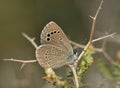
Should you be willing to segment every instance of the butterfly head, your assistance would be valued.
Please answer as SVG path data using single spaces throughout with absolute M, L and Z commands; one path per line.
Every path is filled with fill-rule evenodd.
M 77 58 L 77 55 L 78 53 L 76 49 L 74 49 L 73 52 L 73 54 L 68 57 L 67 60 L 67 64 L 73 64 Z

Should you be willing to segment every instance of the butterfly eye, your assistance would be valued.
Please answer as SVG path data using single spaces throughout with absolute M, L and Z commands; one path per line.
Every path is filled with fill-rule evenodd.
M 77 49 L 74 49 L 73 51 L 76 56 L 78 53 Z

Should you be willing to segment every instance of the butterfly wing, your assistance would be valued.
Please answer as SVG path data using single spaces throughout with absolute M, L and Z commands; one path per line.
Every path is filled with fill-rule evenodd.
M 54 45 L 48 44 L 44 44 L 42 45 L 41 45 L 37 48 L 36 53 L 36 57 L 39 63 L 43 68 L 50 67 L 54 68 L 58 68 L 66 64 L 67 62 L 66 61 L 67 59 L 65 58 L 68 58 L 64 51 L 59 47 L 58 47 Z
M 53 22 L 50 22 L 46 25 L 42 31 L 41 36 L 41 44 L 50 44 L 55 45 L 62 48 L 69 54 L 73 54 L 73 50 L 71 44 L 70 44 L 68 39 L 62 30 L 56 23 L 52 21 Z

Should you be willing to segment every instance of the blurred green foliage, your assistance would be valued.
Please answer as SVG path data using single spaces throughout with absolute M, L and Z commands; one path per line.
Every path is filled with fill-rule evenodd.
M 103 74 L 105 77 L 106 78 L 108 78 L 110 80 L 120 81 L 120 64 L 116 63 L 109 65 L 110 64 L 106 64 L 105 60 L 102 59 L 98 61 L 98 66 L 100 70 Z

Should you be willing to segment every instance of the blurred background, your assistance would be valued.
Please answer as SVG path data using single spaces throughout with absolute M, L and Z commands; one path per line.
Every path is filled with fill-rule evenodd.
M 94 16 L 96 11 L 98 8 L 101 0 L 0 0 L 0 88 L 52 88 L 56 88 L 42 80 L 42 77 L 46 75 L 45 74 L 43 69 L 38 63 L 30 64 L 26 65 L 21 71 L 20 68 L 21 64 L 20 63 L 12 62 L 6 62 L 2 60 L 4 59 L 13 58 L 23 60 L 28 60 L 36 59 L 35 56 L 35 50 L 33 46 L 20 34 L 24 32 L 27 34 L 31 37 L 36 37 L 35 43 L 36 42 L 39 46 L 40 42 L 40 35 L 41 31 L 46 24 L 51 21 L 55 22 L 61 27 L 68 37 L 70 39 L 74 41 L 82 44 L 86 44 L 89 38 L 90 31 L 92 22 L 92 20 L 89 16 L 89 15 Z M 106 32 L 111 33 L 115 32 L 119 34 L 120 34 L 120 0 L 104 0 L 103 6 L 97 19 L 97 21 L 95 29 L 95 38 L 99 37 L 104 36 Z M 103 79 L 97 68 L 94 63 L 92 67 L 89 69 L 84 78 L 83 82 L 85 83 L 97 85 Z M 110 57 L 115 57 L 118 50 L 120 50 L 120 43 L 110 41 L 107 47 L 108 51 L 108 53 L 112 56 Z M 114 82 L 107 82 L 103 88 L 113 88 L 114 86 Z M 63 68 L 57 69 L 56 71 L 58 75 L 63 76 L 64 76 L 63 70 L 65 70 L 64 66 Z M 86 86 L 83 88 L 93 88 L 93 86 Z

